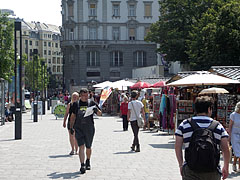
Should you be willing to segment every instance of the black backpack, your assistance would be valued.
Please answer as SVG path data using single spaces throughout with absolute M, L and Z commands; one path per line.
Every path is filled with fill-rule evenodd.
M 220 156 L 220 151 L 219 147 L 216 142 L 216 140 L 214 137 L 214 133 L 213 133 L 215 129 L 218 125 L 218 122 L 214 120 L 211 123 L 209 127 L 205 128 L 200 128 L 194 120 L 190 119 L 188 119 L 188 120 L 190 124 L 193 129 L 193 134 L 192 134 L 189 146 L 185 151 L 185 159 L 190 169 L 197 172 L 211 172 L 216 171 L 219 164 Z

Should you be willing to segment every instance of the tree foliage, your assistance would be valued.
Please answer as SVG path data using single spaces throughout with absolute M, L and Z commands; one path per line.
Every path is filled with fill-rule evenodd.
M 14 51 L 13 47 L 14 37 L 14 25 L 13 21 L 8 18 L 6 14 L 1 14 L 1 11 L 0 14 L 0 78 L 3 78 L 9 81 L 14 73 Z
M 160 16 L 158 21 L 152 25 L 146 39 L 147 41 L 151 41 L 160 44 L 159 52 L 163 54 L 167 54 L 166 59 L 168 61 L 180 61 L 183 63 L 187 63 L 194 69 L 208 69 L 213 65 L 239 65 L 240 50 L 239 52 L 240 34 L 239 28 L 240 26 L 240 2 L 237 0 L 227 0 L 229 1 L 221 0 L 160 0 Z
M 25 68 L 25 84 L 26 88 L 28 88 L 32 90 L 43 90 L 44 85 L 45 83 L 45 88 L 47 87 L 49 80 L 48 74 L 47 71 L 47 64 L 46 64 L 44 59 L 40 58 L 41 59 L 35 57 L 34 60 L 32 60 L 26 63 Z M 44 69 L 45 67 L 45 70 Z M 44 73 L 45 72 L 45 75 Z

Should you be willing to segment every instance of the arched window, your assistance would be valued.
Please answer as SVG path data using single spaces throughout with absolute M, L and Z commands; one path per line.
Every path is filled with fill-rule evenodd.
M 112 67 L 117 66 L 123 66 L 123 53 L 120 51 L 113 51 L 112 53 L 111 51 L 110 58 L 110 66 L 114 66 Z
M 134 66 L 137 67 L 143 67 L 147 65 L 146 58 L 146 52 L 144 51 L 137 51 L 135 52 L 134 53 Z
M 98 51 L 89 51 L 87 54 L 87 66 L 100 66 L 100 56 Z

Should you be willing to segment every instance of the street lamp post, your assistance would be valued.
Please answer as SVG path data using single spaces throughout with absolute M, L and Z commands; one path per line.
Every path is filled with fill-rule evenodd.
M 32 121 L 37 122 L 38 122 L 38 101 L 36 96 L 35 98 L 35 89 L 36 91 L 35 84 L 32 85 L 34 85 L 33 87 L 34 89 L 34 99 L 33 108 L 33 112 L 34 120 Z M 34 70 L 34 66 L 35 58 L 38 64 L 38 51 L 39 50 L 35 49 L 33 51 L 34 56 L 33 61 L 33 73 L 34 76 L 33 75 L 33 83 L 34 83 L 34 77 L 35 76 L 34 73 L 35 68 Z M 37 80 L 38 82 L 38 78 L 37 76 Z M 38 95 L 39 94 L 36 94 L 37 97 Z M 37 81 L 36 84 L 38 84 Z M 38 72 L 38 69 L 37 70 Z
M 22 139 L 22 34 L 21 25 L 21 21 L 15 21 L 14 25 L 15 25 L 14 33 L 15 47 L 14 46 L 15 54 L 15 92 L 15 139 Z M 20 35 L 20 52 L 19 69 L 19 90 L 18 92 L 17 85 L 17 31 L 19 31 Z M 17 96 L 19 92 L 19 103 L 17 100 Z
M 45 62 L 43 61 L 41 62 L 42 70 L 43 74 L 42 75 L 43 80 L 42 83 L 42 114 L 45 115 Z

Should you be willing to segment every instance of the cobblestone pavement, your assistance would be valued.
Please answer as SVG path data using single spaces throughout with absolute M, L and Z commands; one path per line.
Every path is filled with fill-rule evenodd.
M 5 126 L 0 126 L 0 180 L 10 180 L 14 179 L 22 180 L 45 179 L 85 179 L 90 180 L 94 179 L 99 180 L 126 180 L 130 179 L 143 180 L 179 180 L 181 179 L 174 151 L 174 141 L 173 136 L 163 132 L 157 132 L 141 131 L 140 135 L 141 153 L 130 152 L 130 147 L 132 143 L 133 136 L 130 126 L 128 131 L 122 132 L 122 120 L 117 117 L 109 117 L 105 116 L 96 118 L 95 123 L 96 131 L 93 146 L 93 152 L 91 160 L 92 169 L 82 176 L 79 172 L 80 164 L 77 155 L 72 156 L 68 155 L 70 151 L 70 146 L 68 140 L 68 135 L 67 130 L 62 127 L 62 119 L 57 119 L 48 112 L 48 115 L 38 117 L 39 121 L 34 123 L 31 119 L 29 113 L 23 114 L 23 119 L 22 140 L 14 140 L 14 122 L 7 122 Z M 235 174 L 231 173 L 229 179 L 240 180 L 240 173 Z

